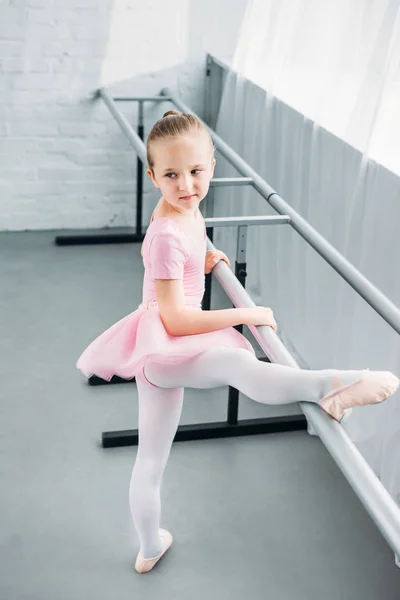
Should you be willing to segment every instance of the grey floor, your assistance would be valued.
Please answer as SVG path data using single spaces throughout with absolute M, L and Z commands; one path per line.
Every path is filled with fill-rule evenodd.
M 142 269 L 137 245 L 58 247 L 53 244 L 54 232 L 0 234 L 0 357 L 1 393 L 0 600 L 82 600 L 174 598 L 178 600 L 265 598 L 276 600 L 394 600 L 400 599 L 400 571 L 394 564 L 393 555 L 321 442 L 303 432 L 174 444 L 162 486 L 163 526 L 171 530 L 176 540 L 171 550 L 150 575 L 138 575 L 133 568 L 138 543 L 131 523 L 127 495 L 136 447 L 103 450 L 100 444 L 101 431 L 137 427 L 137 397 L 135 384 L 90 388 L 75 367 L 76 358 L 92 338 L 140 304 Z M 227 389 L 223 388 L 207 393 L 187 389 L 182 424 L 225 419 Z M 241 418 L 281 413 L 241 398 Z M 286 409 L 298 414 L 296 405 Z

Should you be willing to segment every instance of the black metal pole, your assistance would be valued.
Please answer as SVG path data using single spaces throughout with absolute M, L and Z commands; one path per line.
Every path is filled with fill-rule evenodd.
M 227 422 L 231 425 L 238 425 L 238 415 L 239 397 L 239 393 L 237 389 L 229 386 L 228 401 Z M 240 263 L 237 261 L 235 261 L 235 275 L 241 284 L 245 289 L 245 282 L 247 274 L 246 271 L 246 262 Z M 239 325 L 234 328 L 241 333 L 243 333 L 243 325 Z
M 205 277 L 205 292 L 203 297 L 202 306 L 202 310 L 211 310 L 211 295 L 212 277 L 212 273 L 207 274 Z M 213 242 L 213 234 L 214 228 L 210 227 L 211 228 L 206 228 L 207 235 L 211 242 Z
M 136 211 L 136 235 L 142 235 L 142 216 L 143 194 L 143 164 L 139 156 L 137 156 L 137 173 L 136 180 L 137 178 L 136 193 L 137 208 Z M 139 137 L 143 142 L 144 138 L 144 127 L 143 106 L 143 102 L 139 100 L 138 105 L 138 123 L 137 132 Z

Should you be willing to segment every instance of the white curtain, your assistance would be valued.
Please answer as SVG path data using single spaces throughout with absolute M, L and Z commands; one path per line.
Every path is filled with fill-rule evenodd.
M 250 0 L 234 60 L 234 69 L 253 81 L 318 124 L 400 175 L 400 153 L 399 149 L 400 119 L 400 0 L 286 0 Z
M 400 68 L 400 0 L 252 0 L 249 5 L 231 71 L 227 74 L 216 130 L 282 197 L 396 305 L 400 306 Z M 252 228 L 248 237 L 248 288 L 256 303 L 272 307 L 277 318 L 280 337 L 302 367 L 309 368 L 370 368 L 400 373 L 400 346 L 398 334 L 288 225 L 272 227 Z M 383 405 L 355 409 L 346 427 L 348 433 L 395 500 L 400 504 L 400 398 L 398 393 Z M 215 216 L 277 214 L 255 190 L 240 188 L 216 188 Z M 223 228 L 215 231 L 215 245 L 227 250 L 232 263 L 235 258 L 236 232 Z M 220 158 L 217 163 L 216 176 L 235 176 L 235 170 Z

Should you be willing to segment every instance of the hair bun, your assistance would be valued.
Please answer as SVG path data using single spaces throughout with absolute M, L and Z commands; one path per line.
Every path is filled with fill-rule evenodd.
M 170 110 L 166 112 L 165 112 L 163 116 L 163 118 L 171 115 L 179 116 L 183 114 L 182 113 L 178 111 L 174 110 Z

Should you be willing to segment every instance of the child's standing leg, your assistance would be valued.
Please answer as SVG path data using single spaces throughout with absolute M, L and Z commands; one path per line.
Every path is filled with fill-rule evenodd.
M 170 389 L 162 389 L 154 387 L 141 374 L 136 376 L 139 402 L 139 442 L 137 454 L 130 485 L 129 497 L 131 512 L 140 543 L 140 553 L 143 558 L 152 558 L 157 556 L 164 550 L 163 545 L 167 542 L 160 533 L 160 488 L 163 474 L 170 452 L 171 447 L 180 419 L 183 403 L 184 391 L 182 387 Z

